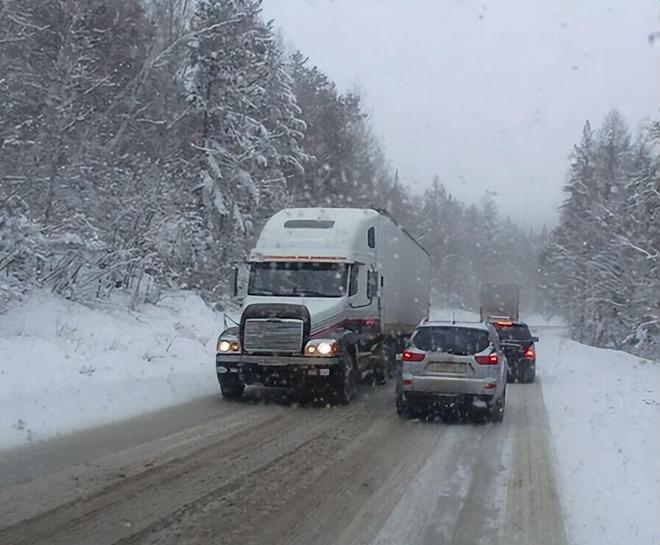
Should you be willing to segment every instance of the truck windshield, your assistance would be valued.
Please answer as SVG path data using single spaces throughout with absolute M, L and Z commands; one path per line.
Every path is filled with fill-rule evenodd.
M 248 289 L 248 295 L 281 296 L 340 297 L 346 295 L 348 264 L 296 262 L 272 262 L 270 263 L 256 263 L 251 266 Z

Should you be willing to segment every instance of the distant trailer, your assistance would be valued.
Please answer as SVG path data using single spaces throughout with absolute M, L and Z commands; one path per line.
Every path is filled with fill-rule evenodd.
M 482 321 L 490 321 L 503 320 L 518 321 L 519 317 L 519 289 L 518 285 L 510 283 L 488 283 L 482 285 L 480 293 L 480 316 Z

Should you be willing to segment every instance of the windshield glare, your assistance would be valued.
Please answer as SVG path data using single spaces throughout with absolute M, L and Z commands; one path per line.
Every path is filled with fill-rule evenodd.
M 341 297 L 346 295 L 348 265 L 331 263 L 297 263 L 280 262 L 278 263 L 260 263 L 251 265 L 248 289 L 248 295 L 310 297 Z

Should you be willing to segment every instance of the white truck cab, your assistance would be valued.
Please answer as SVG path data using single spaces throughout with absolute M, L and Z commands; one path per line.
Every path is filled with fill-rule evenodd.
M 354 382 L 373 372 L 381 382 L 392 373 L 396 354 L 402 341 L 429 312 L 430 259 L 427 252 L 384 211 L 371 209 L 296 208 L 281 210 L 267 222 L 249 258 L 249 280 L 239 326 L 224 331 L 218 341 L 216 368 L 223 395 L 238 398 L 248 384 L 293 387 L 307 393 L 319 389 L 333 392 L 341 403 L 349 402 Z

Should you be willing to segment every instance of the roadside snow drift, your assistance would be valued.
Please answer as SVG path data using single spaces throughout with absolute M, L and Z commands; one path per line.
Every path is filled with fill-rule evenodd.
M 174 293 L 162 298 L 158 305 L 145 305 L 135 312 L 116 306 L 91 309 L 44 292 L 38 292 L 23 304 L 0 316 L 0 448 L 43 439 L 62 433 L 131 416 L 218 391 L 213 362 L 215 339 L 223 327 L 222 315 L 214 312 L 198 297 L 190 293 Z
M 537 370 L 540 377 L 556 453 L 564 512 L 572 542 L 581 545 L 657 545 L 660 541 L 660 365 L 622 352 L 593 348 L 566 339 L 542 335 L 537 347 Z

